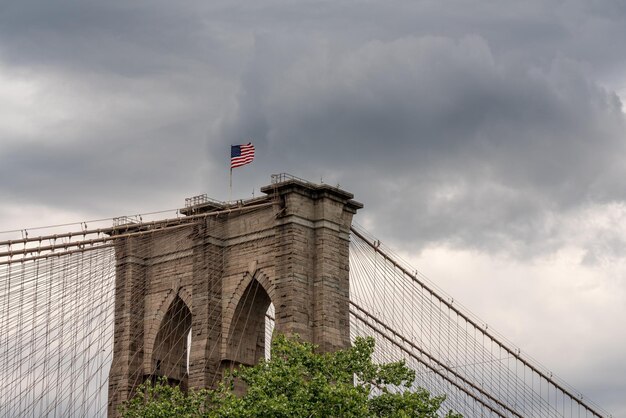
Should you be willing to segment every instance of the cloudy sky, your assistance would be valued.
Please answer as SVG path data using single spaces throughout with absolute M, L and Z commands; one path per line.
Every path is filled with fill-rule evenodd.
M 501 333 L 617 417 L 626 416 L 626 224 L 626 3 L 621 0 L 547 0 L 277 1 L 125 1 L 4 1 L 0 3 L 0 231 L 181 207 L 185 197 L 206 192 L 216 199 L 228 199 L 228 145 L 252 140 L 258 149 L 255 163 L 235 171 L 234 197 L 243 198 L 269 182 L 270 173 L 287 172 L 308 179 L 342 185 L 366 205 L 357 220 Z

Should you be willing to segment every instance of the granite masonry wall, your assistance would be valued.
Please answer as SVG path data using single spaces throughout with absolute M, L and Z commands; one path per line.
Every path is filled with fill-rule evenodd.
M 114 353 L 109 379 L 109 416 L 117 416 L 118 406 L 134 394 L 135 387 L 146 380 L 166 376 L 170 382 L 184 387 L 210 387 L 218 382 L 224 369 L 241 364 L 253 364 L 264 356 L 266 310 L 272 302 L 275 309 L 275 331 L 287 334 L 298 333 L 302 339 L 317 344 L 322 351 L 333 351 L 349 345 L 349 236 L 352 217 L 362 205 L 352 200 L 353 195 L 337 188 L 292 179 L 261 188 L 266 196 L 232 205 L 206 204 L 184 209 L 190 223 L 176 228 L 123 239 L 116 246 L 116 269 Z M 191 345 L 187 346 L 190 329 Z

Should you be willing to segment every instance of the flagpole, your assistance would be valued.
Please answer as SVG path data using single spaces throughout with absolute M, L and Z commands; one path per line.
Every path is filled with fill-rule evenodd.
M 229 204 L 232 200 L 232 166 L 230 169 L 230 173 L 229 190 Z

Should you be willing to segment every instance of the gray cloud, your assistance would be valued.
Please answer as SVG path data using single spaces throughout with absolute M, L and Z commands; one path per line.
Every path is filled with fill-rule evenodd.
M 581 246 L 584 266 L 615 267 L 626 251 L 621 228 L 625 203 L 625 120 L 616 91 L 626 86 L 626 58 L 622 44 L 626 36 L 626 9 L 622 1 L 486 1 L 291 2 L 277 1 L 147 2 L 26 1 L 0 5 L 0 182 L 0 200 L 6 205 L 47 206 L 65 214 L 78 207 L 98 218 L 180 205 L 184 197 L 206 191 L 214 198 L 227 198 L 228 145 L 252 139 L 257 147 L 256 162 L 235 172 L 235 197 L 246 195 L 279 170 L 344 186 L 367 205 L 359 217 L 384 240 L 412 252 L 439 246 L 496 254 L 522 262 L 555 253 L 570 245 Z M 617 289 L 626 288 L 619 274 L 612 285 Z M 624 360 L 612 354 L 605 364 Z M 606 399 L 618 399 L 612 390 Z
M 617 179 L 623 178 L 625 120 L 618 97 L 591 81 L 573 61 L 556 58 L 547 69 L 511 67 L 495 56 L 484 39 L 474 36 L 458 40 L 437 37 L 407 38 L 386 43 L 375 40 L 353 51 L 336 51 L 324 38 L 299 53 L 289 49 L 290 61 L 284 67 L 273 66 L 277 43 L 262 39 L 255 45 L 259 49 L 249 67 L 256 69 L 244 82 L 235 117 L 225 125 L 219 136 L 231 141 L 247 136 L 257 139 L 269 155 L 278 156 L 315 179 L 317 174 L 339 170 L 341 179 L 350 183 L 360 197 L 391 220 L 384 225 L 396 239 L 402 237 L 413 243 L 443 241 L 459 245 L 493 249 L 507 246 L 506 242 L 534 245 L 553 234 L 549 222 L 552 215 L 578 209 L 592 202 L 622 201 L 625 190 Z

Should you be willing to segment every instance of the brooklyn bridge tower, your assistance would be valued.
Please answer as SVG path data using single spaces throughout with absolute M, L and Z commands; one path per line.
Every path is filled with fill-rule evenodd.
M 220 379 L 223 370 L 241 364 L 252 365 L 264 356 L 268 308 L 273 305 L 275 330 L 287 334 L 298 333 L 302 339 L 319 345 L 321 350 L 335 350 L 349 345 L 349 236 L 352 217 L 362 205 L 352 199 L 353 195 L 334 186 L 313 184 L 294 177 L 273 176 L 271 185 L 262 188 L 263 197 L 232 203 L 215 202 L 205 198 L 189 199 L 178 224 L 164 228 L 128 224 L 128 237 L 116 240 L 116 273 L 114 351 L 109 380 L 109 415 L 114 416 L 119 405 L 130 397 L 137 386 L 145 380 L 165 376 L 173 383 L 184 387 L 211 387 Z

